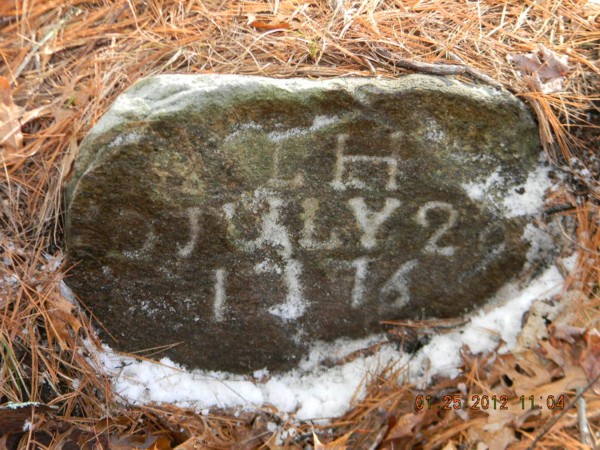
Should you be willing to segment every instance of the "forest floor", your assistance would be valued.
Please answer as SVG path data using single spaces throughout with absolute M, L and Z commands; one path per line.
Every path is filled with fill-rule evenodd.
M 198 1 L 164 0 L 3 0 L 0 4 L 0 139 L 3 179 L 0 185 L 0 448 L 102 448 L 355 448 L 359 449 L 440 448 L 597 448 L 600 443 L 600 287 L 600 158 L 600 3 L 596 1 L 557 0 L 523 1 L 344 0 Z M 345 415 L 325 424 L 298 421 L 268 405 L 252 412 L 212 411 L 206 415 L 170 404 L 128 405 L 114 391 L 110 376 L 99 368 L 91 354 L 100 344 L 94 331 L 95 324 L 84 309 L 70 302 L 61 286 L 69 270 L 62 253 L 62 190 L 82 139 L 120 93 L 144 76 L 166 73 L 230 73 L 279 77 L 398 76 L 414 72 L 443 75 L 505 87 L 527 103 L 537 119 L 544 151 L 555 173 L 565 182 L 547 197 L 543 221 L 551 217 L 560 223 L 567 244 L 559 256 L 577 253 L 576 263 L 565 272 L 565 286 L 551 301 L 560 304 L 562 321 L 547 320 L 544 338 L 517 353 L 474 355 L 464 348 L 462 373 L 453 379 L 437 377 L 425 390 L 399 380 L 402 368 L 391 366 L 369 378 L 365 393 Z M 502 390 L 510 404 L 518 405 L 523 391 L 564 396 L 564 403 L 551 408 L 473 411 L 415 409 L 415 398 L 429 395 L 437 405 L 446 397 L 492 394 Z M 411 333 L 427 333 L 432 323 L 412 324 Z

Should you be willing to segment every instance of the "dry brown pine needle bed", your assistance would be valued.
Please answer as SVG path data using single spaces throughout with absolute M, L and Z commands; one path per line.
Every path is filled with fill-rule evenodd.
M 567 1 L 342 0 L 202 1 L 150 0 L 3 0 L 0 4 L 0 132 L 2 159 L 0 253 L 0 447 L 101 448 L 361 448 L 588 448 L 598 444 L 600 425 L 600 384 L 592 383 L 600 371 L 599 305 L 600 243 L 599 203 L 600 3 L 589 1 Z M 110 382 L 86 352 L 84 343 L 97 345 L 89 315 L 66 300 L 59 286 L 69 270 L 61 261 L 61 191 L 82 138 L 119 93 L 143 76 L 170 72 L 255 74 L 274 77 L 393 76 L 414 72 L 448 75 L 504 86 L 522 98 L 536 114 L 546 155 L 566 183 L 547 200 L 547 215 L 560 215 L 567 243 L 562 252 L 579 252 L 578 265 L 568 276 L 564 291 L 553 300 L 563 303 L 567 323 L 549 323 L 547 337 L 525 353 L 474 357 L 464 348 L 464 372 L 454 380 L 439 379 L 425 391 L 397 382 L 403 367 L 389 367 L 369 380 L 366 398 L 328 426 L 292 422 L 267 405 L 260 411 L 235 416 L 224 410 L 204 416 L 171 405 L 126 407 L 110 389 Z M 552 410 L 523 410 L 508 415 L 491 411 L 415 410 L 415 398 L 420 395 L 439 401 L 445 396 L 504 393 L 511 402 L 518 402 L 522 392 L 565 393 L 565 408 Z M 577 376 L 589 382 L 576 393 L 570 382 Z M 429 324 L 422 323 L 410 332 L 426 334 Z M 10 409 L 8 403 L 37 402 Z M 279 430 L 269 431 L 267 422 L 276 422 Z

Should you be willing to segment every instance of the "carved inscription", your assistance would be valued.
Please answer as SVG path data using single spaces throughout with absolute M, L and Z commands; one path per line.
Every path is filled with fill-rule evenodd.
M 226 274 L 225 269 L 218 269 L 214 272 L 215 278 L 215 295 L 213 311 L 214 311 L 214 317 L 215 321 L 219 322 L 224 319 L 224 313 L 226 297 L 225 286 L 226 278 Z
M 383 209 L 379 211 L 370 211 L 362 197 L 350 199 L 348 203 L 353 212 L 357 222 L 363 233 L 360 240 L 363 247 L 369 249 L 376 247 L 377 243 L 376 236 L 379 229 L 386 220 L 402 203 L 397 199 L 391 198 L 387 198 Z
M 346 134 L 337 135 L 336 160 L 334 171 L 334 176 L 331 185 L 335 190 L 343 191 L 349 188 L 365 189 L 368 187 L 367 183 L 363 180 L 351 177 L 345 177 L 347 166 L 360 163 L 368 163 L 387 166 L 387 171 L 388 177 L 385 189 L 392 191 L 397 189 L 398 161 L 396 153 L 388 156 L 346 155 L 346 148 L 349 136 Z M 401 133 L 393 133 L 391 136 L 393 148 L 396 148 L 395 144 Z
M 368 266 L 370 262 L 370 258 L 364 257 L 354 259 L 351 264 L 355 271 L 355 275 L 354 282 L 352 290 L 352 301 L 351 306 L 355 308 L 363 304 L 366 288 L 365 284 L 368 273 Z
M 396 297 L 393 302 L 394 307 L 400 308 L 405 307 L 410 300 L 410 291 L 408 287 L 408 275 L 418 264 L 418 260 L 412 260 L 403 264 L 381 288 L 381 294 L 385 296 L 392 294 Z
M 187 210 L 189 221 L 189 230 L 190 235 L 189 240 L 186 245 L 182 247 L 178 247 L 178 256 L 183 257 L 188 257 L 192 252 L 197 242 L 199 234 L 199 226 L 200 208 L 196 207 L 192 207 Z
M 302 204 L 304 211 L 302 216 L 303 220 L 302 238 L 300 239 L 299 243 L 303 248 L 311 250 L 331 250 L 340 247 L 341 245 L 338 235 L 335 230 L 331 230 L 330 237 L 325 241 L 320 241 L 316 239 L 316 229 L 315 222 L 318 210 L 319 210 L 319 201 L 315 198 L 308 198 L 303 201 Z
M 274 248 L 283 261 L 283 279 L 287 292 L 284 302 L 270 309 L 270 313 L 284 320 L 292 320 L 302 316 L 307 305 L 303 297 L 301 278 L 302 272 L 302 266 L 301 262 L 293 258 L 292 240 L 287 228 L 281 223 L 280 210 L 284 203 L 282 199 L 268 194 L 263 194 L 268 205 L 268 212 L 262 217 L 260 233 L 256 240 L 248 241 L 233 237 L 238 234 L 234 221 L 234 216 L 236 208 L 235 204 L 226 204 L 223 208 L 228 224 L 229 234 L 240 247 L 248 252 L 253 252 L 267 246 Z M 270 270 L 277 270 L 270 261 L 263 261 L 254 268 L 257 273 L 263 273 Z
M 424 251 L 428 253 L 434 253 L 446 256 L 452 256 L 456 249 L 452 246 L 439 247 L 438 242 L 448 230 L 449 230 L 455 225 L 458 215 L 451 204 L 444 202 L 432 201 L 427 203 L 419 209 L 417 216 L 418 223 L 424 227 L 429 227 L 429 223 L 427 217 L 428 212 L 434 209 L 438 209 L 443 211 L 448 214 L 448 221 L 445 223 L 433 233 L 426 245 Z
M 285 296 L 268 309 L 269 313 L 284 321 L 295 320 L 302 316 L 311 304 L 304 291 L 304 266 L 298 255 L 299 250 L 314 252 L 331 252 L 344 247 L 339 230 L 319 228 L 319 220 L 323 213 L 319 198 L 309 197 L 301 200 L 298 215 L 302 225 L 297 240 L 283 218 L 283 210 L 289 205 L 278 189 L 285 188 L 301 191 L 305 179 L 300 171 L 292 180 L 282 180 L 279 175 L 280 147 L 274 151 L 272 162 L 272 176 L 265 187 L 257 189 L 252 196 L 247 196 L 239 201 L 222 204 L 221 211 L 226 223 L 228 239 L 238 248 L 248 254 L 274 254 L 261 252 L 269 248 L 277 257 L 266 256 L 253 266 L 255 275 L 274 274 L 280 278 L 285 290 Z M 353 271 L 353 281 L 348 306 L 352 308 L 362 307 L 369 292 L 376 292 L 381 303 L 399 309 L 406 307 L 411 301 L 410 278 L 413 271 L 418 270 L 419 260 L 414 258 L 401 263 L 386 280 L 380 280 L 377 286 L 371 282 L 373 268 L 377 268 L 378 260 L 376 256 L 388 222 L 397 214 L 401 214 L 403 202 L 391 193 L 398 190 L 398 158 L 396 149 L 388 156 L 347 155 L 348 134 L 341 134 L 336 137 L 335 160 L 330 186 L 336 191 L 353 190 L 354 196 L 342 202 L 354 221 L 358 246 L 365 254 L 352 260 L 330 260 L 334 267 Z M 451 203 L 440 201 L 428 201 L 419 207 L 414 217 L 415 222 L 429 233 L 421 253 L 453 258 L 457 249 L 454 245 L 444 245 L 445 239 L 457 223 L 459 214 Z M 368 181 L 348 175 L 350 166 L 358 164 L 371 165 L 386 171 L 385 190 L 390 193 L 382 202 L 369 200 L 368 193 L 371 188 Z M 188 222 L 187 241 L 177 246 L 177 257 L 189 258 L 200 238 L 200 220 L 202 212 L 197 206 L 186 210 Z M 213 312 L 215 322 L 224 321 L 227 309 L 227 273 L 225 268 L 215 268 L 214 273 L 214 295 Z M 258 214 L 259 222 L 256 238 L 246 238 L 239 227 L 237 215 L 241 211 L 250 214 Z M 142 247 L 130 255 L 142 255 L 152 250 L 156 236 L 151 232 Z M 434 227 L 430 222 L 433 213 L 444 216 L 446 220 Z M 393 132 L 390 137 L 393 150 L 397 144 L 398 134 Z M 504 250 L 499 247 L 493 250 L 491 257 Z M 482 269 L 481 265 L 473 268 L 474 274 Z M 358 191 L 364 191 L 366 196 L 356 195 Z M 403 229 L 395 229 L 394 233 L 403 233 Z

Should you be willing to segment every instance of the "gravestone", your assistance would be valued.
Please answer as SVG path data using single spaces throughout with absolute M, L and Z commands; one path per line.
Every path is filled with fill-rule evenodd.
M 67 192 L 67 246 L 70 263 L 76 263 L 68 283 L 112 336 L 103 331 L 107 344 L 129 352 L 172 345 L 163 354 L 189 367 L 247 373 L 264 367 L 277 371 L 295 367 L 314 342 L 359 337 L 382 330 L 383 320 L 456 317 L 481 305 L 524 266 L 528 244 L 522 238 L 525 220 L 507 208 L 507 200 L 524 193 L 521 186 L 536 167 L 539 151 L 536 125 L 521 102 L 506 92 L 445 78 L 414 75 L 396 79 L 276 80 L 253 77 L 210 75 L 166 75 L 142 80 L 120 96 L 83 142 Z

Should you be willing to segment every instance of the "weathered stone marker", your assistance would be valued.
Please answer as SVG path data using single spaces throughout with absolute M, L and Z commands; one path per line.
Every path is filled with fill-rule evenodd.
M 527 245 L 522 239 L 524 219 L 504 214 L 503 198 L 513 196 L 535 166 L 539 149 L 536 126 L 522 104 L 508 93 L 443 78 L 410 75 L 397 80 L 341 79 L 328 81 L 282 80 L 235 76 L 190 76 L 169 75 L 142 80 L 122 95 L 84 140 L 67 193 L 67 244 L 70 261 L 76 264 L 68 283 L 119 342 L 106 341 L 120 350 L 133 351 L 179 343 L 164 354 L 190 367 L 245 372 L 262 368 L 281 370 L 294 367 L 313 341 L 362 336 L 381 329 L 381 320 L 458 316 L 482 303 L 523 267 Z

